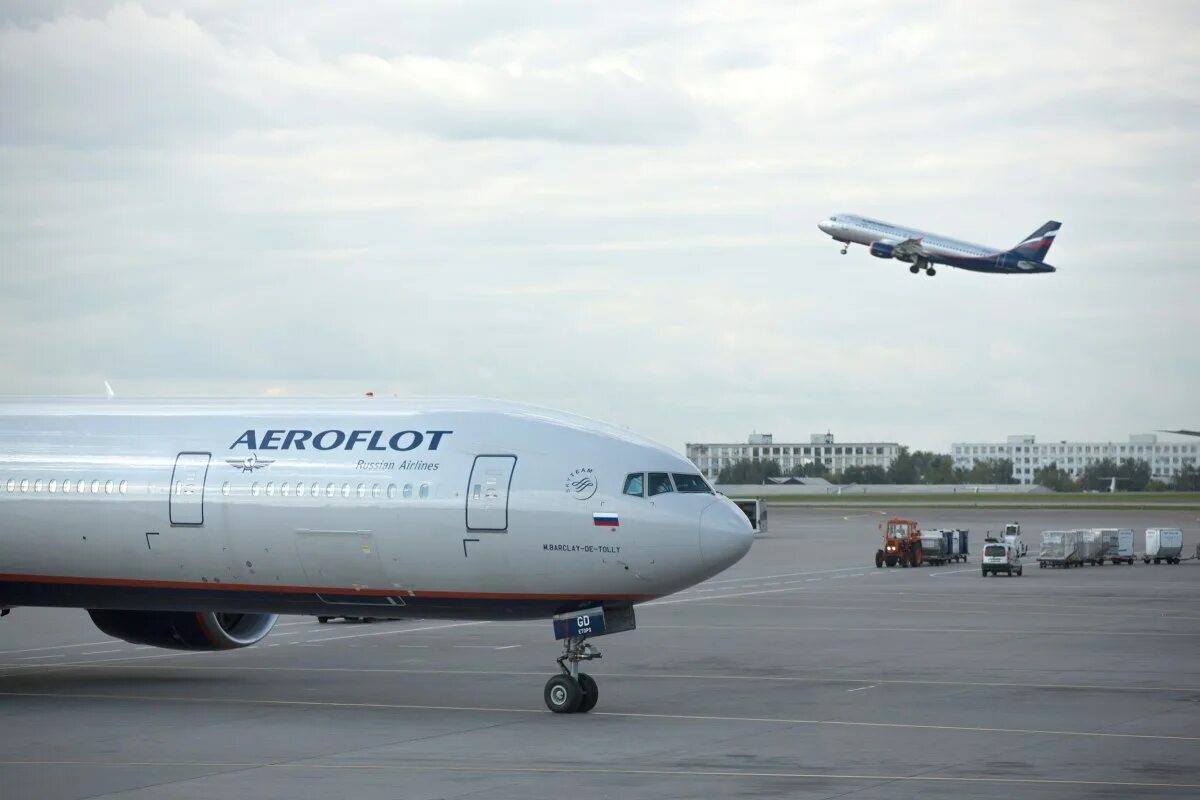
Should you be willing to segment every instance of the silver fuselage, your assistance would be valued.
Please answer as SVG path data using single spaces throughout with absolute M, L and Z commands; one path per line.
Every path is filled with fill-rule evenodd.
M 539 617 L 602 603 L 620 605 L 660 597 L 701 581 L 739 560 L 753 541 L 749 524 L 735 505 L 717 494 L 671 492 L 652 497 L 623 494 L 627 474 L 643 472 L 699 474 L 692 464 L 671 450 L 615 427 L 535 408 L 478 400 L 29 400 L 0 401 L 0 606 L 42 605 L 102 608 L 485 618 Z

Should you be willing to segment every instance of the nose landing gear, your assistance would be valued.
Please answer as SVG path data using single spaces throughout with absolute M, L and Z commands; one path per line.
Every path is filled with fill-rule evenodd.
M 846 255 L 848 251 L 848 243 L 847 245 L 843 245 L 842 250 L 841 248 L 840 252 L 842 255 Z
M 598 687 L 596 681 L 587 674 L 579 671 L 579 662 L 602 658 L 602 654 L 585 641 L 585 637 L 570 637 L 564 640 L 564 653 L 557 660 L 561 673 L 550 678 L 545 685 L 544 698 L 547 707 L 554 713 L 586 713 L 594 708 L 598 699 Z

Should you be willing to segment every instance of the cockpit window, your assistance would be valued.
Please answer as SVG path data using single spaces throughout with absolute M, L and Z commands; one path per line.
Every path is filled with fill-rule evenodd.
M 624 487 L 623 494 L 640 497 L 644 496 L 644 473 L 632 473 L 627 476 Z
M 676 490 L 681 493 L 712 493 L 712 490 L 700 475 L 672 473 Z
M 666 473 L 648 473 L 648 486 L 649 490 L 648 495 L 652 497 L 659 494 L 670 493 L 673 489 L 669 475 Z

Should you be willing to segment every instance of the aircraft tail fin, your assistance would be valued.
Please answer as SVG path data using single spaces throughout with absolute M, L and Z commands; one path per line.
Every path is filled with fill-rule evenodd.
M 1027 260 L 1043 262 L 1058 231 L 1061 227 L 1061 223 L 1056 221 L 1049 221 L 1019 243 L 1011 252 Z

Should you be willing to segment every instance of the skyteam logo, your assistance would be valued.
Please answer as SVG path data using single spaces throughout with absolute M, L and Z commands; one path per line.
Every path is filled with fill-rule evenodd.
M 594 496 L 598 488 L 598 483 L 592 468 L 579 468 L 568 474 L 565 484 L 565 491 L 578 500 L 586 500 Z
M 260 434 L 256 429 L 246 431 L 231 444 L 230 451 L 242 447 L 250 451 L 261 450 L 317 450 L 321 451 L 340 450 L 394 451 L 405 452 L 421 449 L 429 451 L 437 451 L 444 437 L 452 435 L 452 430 L 407 430 L 391 433 L 380 430 L 358 430 L 346 431 L 331 429 L 316 432 L 304 429 L 267 429 Z

